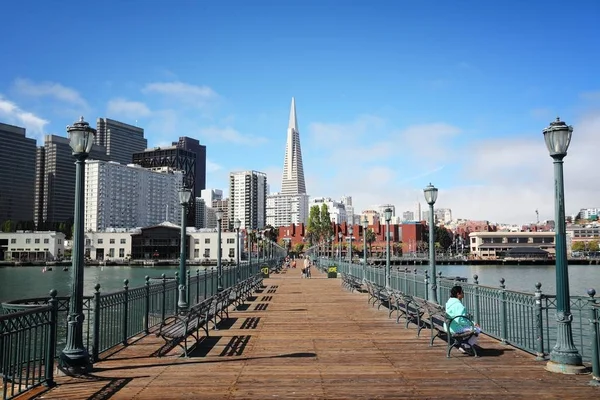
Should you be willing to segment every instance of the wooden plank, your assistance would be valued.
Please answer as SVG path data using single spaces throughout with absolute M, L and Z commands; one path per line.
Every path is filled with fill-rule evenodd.
M 266 287 L 244 311 L 232 311 L 224 329 L 211 330 L 209 339 L 201 342 L 190 358 L 179 357 L 182 349 L 174 348 L 164 357 L 151 356 L 165 342 L 151 334 L 96 364 L 92 376 L 83 379 L 59 377 L 57 387 L 43 394 L 43 399 L 62 399 L 99 398 L 110 395 L 112 399 L 156 399 L 179 398 L 226 399 L 307 398 L 316 399 L 363 399 L 386 398 L 402 399 L 527 398 L 542 396 L 548 399 L 587 399 L 599 397 L 600 389 L 588 387 L 589 376 L 572 376 L 552 374 L 544 370 L 544 363 L 536 362 L 533 356 L 484 336 L 479 340 L 486 351 L 483 357 L 473 358 L 453 351 L 450 359 L 445 358 L 445 342 L 437 340 L 433 347 L 429 346 L 429 331 L 424 329 L 418 338 L 413 324 L 407 330 L 402 322 L 396 325 L 395 316 L 388 320 L 386 308 L 377 309 L 368 305 L 365 294 L 348 292 L 340 287 L 340 281 L 314 271 L 312 279 L 302 279 L 294 272 L 285 274 L 274 274 L 265 281 Z

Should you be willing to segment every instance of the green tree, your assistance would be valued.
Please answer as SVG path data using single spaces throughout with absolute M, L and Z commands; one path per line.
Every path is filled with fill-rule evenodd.
M 595 251 L 593 252 L 599 251 L 600 245 L 599 247 L 599 242 L 594 240 L 589 242 L 587 248 L 588 251 Z
M 572 251 L 584 251 L 585 249 L 585 243 L 581 241 L 576 241 L 578 242 L 573 242 L 571 248 Z
M 372 244 L 376 241 L 376 237 L 375 232 L 371 229 L 367 229 L 366 234 L 366 240 L 369 247 L 369 254 L 371 254 L 371 252 Z
M 330 212 L 329 212 L 327 204 L 323 203 L 321 207 L 320 212 L 320 225 L 319 240 L 329 240 L 333 234 L 333 225 L 332 227 Z
M 302 253 L 302 252 L 304 248 L 304 243 L 297 243 L 294 247 L 295 252 L 298 254 Z
M 10 220 L 6 220 L 2 225 L 2 232 L 8 233 L 10 232 L 14 232 L 15 230 L 15 224 Z
M 437 244 L 438 242 L 441 249 L 446 250 L 452 245 L 453 241 L 452 235 L 451 234 L 449 230 L 444 227 L 436 226 L 435 229 L 435 240 Z
M 306 230 L 306 235 L 310 245 L 317 241 L 320 235 L 321 225 L 320 210 L 318 204 L 311 207 L 309 214 L 308 222 Z

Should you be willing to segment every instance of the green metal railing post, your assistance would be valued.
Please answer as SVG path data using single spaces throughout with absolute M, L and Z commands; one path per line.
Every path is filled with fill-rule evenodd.
M 196 304 L 200 303 L 199 302 L 200 288 L 200 271 L 201 270 L 197 269 L 196 276 Z
M 208 294 L 208 268 L 205 267 L 204 272 L 204 297 L 205 299 L 209 297 Z
M 93 335 L 92 360 L 95 362 L 99 360 L 100 336 L 100 319 L 101 295 L 100 290 L 101 286 L 98 282 L 93 289 L 95 289 L 94 296 L 94 312 Z
M 186 288 L 187 288 L 186 295 L 186 301 L 189 306 L 190 302 L 190 295 L 191 289 L 190 285 L 191 279 L 191 271 L 188 269 L 186 272 L 186 281 L 187 279 Z
M 149 276 L 145 276 L 145 294 L 144 327 L 144 331 L 147 335 L 149 332 L 149 327 L 150 305 L 150 278 Z
M 417 296 L 418 296 L 417 272 L 418 272 L 416 268 L 414 268 L 413 273 L 413 291 L 412 295 Z
M 124 283 L 124 299 L 123 306 L 122 329 L 122 344 L 127 346 L 128 330 L 128 308 L 129 302 L 128 303 L 129 293 L 128 295 L 129 286 L 128 288 L 129 280 L 125 278 Z
M 536 361 L 545 361 L 544 342 L 543 312 L 542 295 L 543 297 L 541 289 L 542 285 L 539 281 L 535 286 L 536 288 L 534 296 L 535 300 L 535 304 L 536 342 Z
M 501 328 L 501 340 L 503 344 L 507 344 L 507 304 L 505 284 L 505 279 L 501 277 L 500 282 L 500 290 L 501 288 L 500 297 L 500 306 Z
M 474 283 L 474 294 L 473 298 L 474 306 L 473 304 L 474 314 L 474 321 L 476 324 L 480 324 L 480 297 L 479 288 L 478 275 L 474 273 L 473 277 Z
M 161 321 L 164 321 L 166 317 L 166 276 L 164 273 L 161 275 L 162 279 L 162 284 L 161 313 Z
M 429 301 L 429 275 L 428 270 L 425 270 L 425 279 L 424 277 L 425 292 L 424 297 L 425 295 L 425 300 Z
M 178 309 L 179 291 L 175 289 L 174 294 L 174 311 L 176 315 L 178 311 Z M 183 282 L 184 276 L 183 278 L 182 276 L 180 280 L 179 271 L 175 272 L 175 277 L 176 287 L 178 287 L 183 284 Z
M 51 307 L 50 316 L 49 342 L 45 357 L 46 357 L 44 364 L 45 366 L 45 386 L 50 387 L 55 386 L 54 375 L 54 360 L 56 352 L 57 319 L 58 311 L 57 291 L 53 288 L 50 292 L 50 299 L 48 303 Z
M 600 386 L 600 342 L 599 344 L 600 336 L 600 317 L 597 302 L 594 297 L 597 292 L 593 289 L 588 289 L 587 293 L 589 297 L 588 301 L 589 307 L 589 317 L 591 332 L 590 338 L 592 349 L 592 378 L 589 384 L 592 386 Z

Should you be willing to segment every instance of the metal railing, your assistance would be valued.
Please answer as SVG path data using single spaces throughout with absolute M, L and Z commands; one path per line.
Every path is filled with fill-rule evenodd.
M 451 287 L 460 283 L 465 294 L 463 301 L 466 307 L 472 314 L 475 322 L 479 324 L 484 333 L 503 342 L 536 355 L 538 360 L 546 360 L 557 337 L 557 324 L 555 316 L 557 296 L 543 293 L 540 282 L 536 284 L 534 293 L 507 290 L 505 279 L 500 279 L 498 287 L 478 285 L 478 276 L 474 274 L 472 283 L 454 278 L 441 277 L 441 272 L 437 279 L 437 292 L 440 305 L 448 300 Z M 595 298 L 595 291 L 589 290 L 588 297 L 571 295 L 570 304 L 572 316 L 572 330 L 575 343 L 584 361 L 591 364 L 594 370 L 593 375 L 595 380 L 600 380 L 600 305 Z M 395 267 L 390 272 L 390 287 L 416 297 L 428 300 L 431 278 L 425 270 L 402 268 Z M 335 259 L 318 259 L 319 269 L 325 270 L 329 266 L 336 266 L 338 272 L 349 274 L 385 287 L 385 265 L 373 265 L 353 264 Z
M 52 291 L 53 295 L 49 298 L 40 298 L 17 300 L 3 303 L 0 316 L 0 372 L 3 384 L 2 389 L 3 399 L 11 398 L 42 383 L 53 384 L 53 374 L 54 362 L 65 346 L 70 297 L 56 297 L 56 291 Z M 120 345 L 128 345 L 133 337 L 148 333 L 154 327 L 177 312 L 179 276 L 176 272 L 175 277 L 146 278 L 143 286 L 130 289 L 128 280 L 124 281 L 123 290 L 110 293 L 101 293 L 101 285 L 97 283 L 93 296 L 84 297 L 84 343 L 94 363 L 102 358 L 102 353 Z M 215 267 L 186 273 L 188 303 L 194 304 L 217 293 L 218 275 Z M 238 281 L 246 279 L 259 272 L 259 266 L 276 266 L 276 259 L 267 259 L 257 263 L 241 262 L 239 266 L 225 264 L 222 268 L 222 281 L 225 288 L 235 285 Z

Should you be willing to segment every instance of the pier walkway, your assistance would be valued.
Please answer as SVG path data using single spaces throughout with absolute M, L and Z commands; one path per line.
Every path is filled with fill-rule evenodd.
M 264 280 L 265 289 L 253 296 L 242 309 L 231 312 L 230 317 L 192 352 L 190 358 L 183 358 L 181 348 L 170 349 L 164 357 L 155 356 L 164 341 L 152 334 L 139 336 L 135 343 L 124 348 L 111 350 L 114 354 L 97 363 L 93 372 L 85 378 L 57 377 L 58 386 L 37 396 L 41 399 L 298 399 L 464 399 L 469 398 L 492 399 L 498 398 L 591 399 L 600 397 L 600 389 L 587 386 L 591 376 L 570 376 L 550 373 L 531 355 L 484 336 L 479 342 L 485 350 L 479 359 L 453 352 L 450 359 L 445 358 L 445 342 L 439 341 L 429 348 L 429 332 L 424 330 L 418 339 L 414 325 L 407 329 L 387 317 L 387 309 L 378 310 L 367 304 L 367 294 L 349 292 L 341 288 L 340 279 L 328 279 L 315 269 L 312 279 L 300 279 L 300 269 L 293 269 Z

